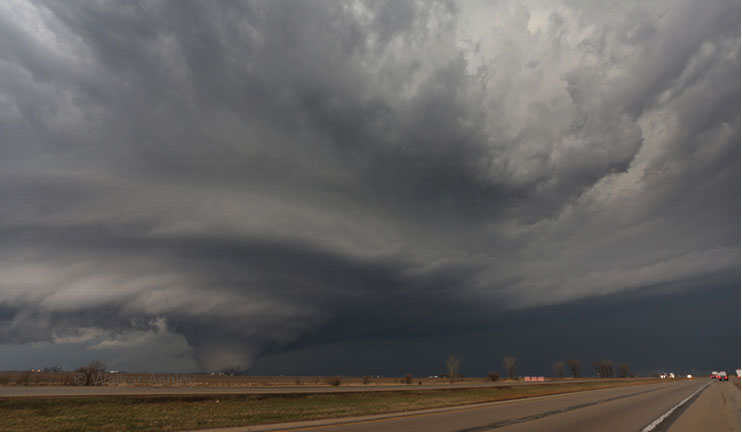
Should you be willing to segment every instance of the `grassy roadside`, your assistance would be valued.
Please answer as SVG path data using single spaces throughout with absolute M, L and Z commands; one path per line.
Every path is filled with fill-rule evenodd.
M 334 393 L 280 395 L 276 394 L 230 395 L 129 396 L 34 398 L 0 398 L 0 416 L 3 431 L 131 431 L 176 430 L 250 425 L 376 414 L 434 408 L 615 387 L 628 386 L 659 382 L 655 379 L 623 381 L 615 379 L 611 381 L 479 388 L 472 389 L 412 390 L 381 392 Z

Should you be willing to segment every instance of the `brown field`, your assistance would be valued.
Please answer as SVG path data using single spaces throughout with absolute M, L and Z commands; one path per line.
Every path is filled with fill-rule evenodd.
M 107 373 L 102 376 L 98 385 L 115 386 L 138 387 L 181 385 L 194 387 L 276 387 L 313 386 L 331 386 L 334 380 L 339 380 L 339 386 L 355 386 L 368 385 L 372 386 L 387 385 L 398 385 L 404 383 L 402 377 L 314 376 L 239 376 L 202 374 L 196 373 L 191 374 L 139 373 L 119 373 L 113 374 Z M 0 372 L 0 386 L 43 386 L 78 385 L 75 380 L 77 372 L 44 372 L 15 371 L 11 372 Z M 446 378 L 414 377 L 410 385 L 446 384 L 450 381 Z M 485 377 L 466 377 L 457 379 L 456 383 L 480 383 L 488 381 Z M 546 381 L 560 381 L 547 378 Z

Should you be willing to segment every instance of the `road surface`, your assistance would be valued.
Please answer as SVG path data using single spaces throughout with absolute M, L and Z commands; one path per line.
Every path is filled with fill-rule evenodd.
M 384 431 L 471 432 L 497 431 L 502 432 L 531 431 L 605 431 L 670 432 L 699 431 L 739 431 L 739 389 L 730 382 L 721 383 L 714 380 L 696 379 L 672 381 L 656 384 L 608 389 L 493 403 L 464 407 L 399 414 L 285 424 L 222 429 L 229 432 L 248 431 L 308 430 L 315 432 L 375 432 Z
M 722 431 L 740 431 L 740 389 L 734 385 L 733 381 L 740 382 L 735 378 L 730 378 L 730 382 L 716 382 L 703 392 L 699 396 L 672 425 L 669 432 Z

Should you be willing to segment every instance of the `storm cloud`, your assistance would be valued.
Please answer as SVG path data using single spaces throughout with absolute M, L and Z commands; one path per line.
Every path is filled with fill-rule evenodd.
M 502 325 L 502 317 L 522 313 L 538 322 L 536 311 L 646 292 L 670 298 L 724 285 L 738 288 L 740 264 L 740 5 L 735 1 L 565 2 L 221 2 L 4 2 L 0 9 L 0 343 L 8 345 L 79 343 L 90 352 L 158 345 L 175 359 L 187 358 L 197 369 L 249 368 L 264 356 L 331 343 L 439 337 Z

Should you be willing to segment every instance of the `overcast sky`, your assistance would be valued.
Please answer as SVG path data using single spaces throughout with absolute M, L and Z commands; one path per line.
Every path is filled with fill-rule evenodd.
M 14 1 L 0 2 L 0 370 L 62 365 L 70 369 L 97 358 L 121 370 L 205 371 L 233 368 L 268 374 L 438 373 L 448 353 L 462 355 L 464 374 L 480 374 L 499 369 L 502 355 L 518 355 L 523 373 L 549 373 L 552 362 L 580 356 L 585 366 L 603 357 L 649 372 L 666 368 L 707 369 L 740 366 L 740 5 L 738 0 L 405 2 L 281 1 L 252 2 Z

